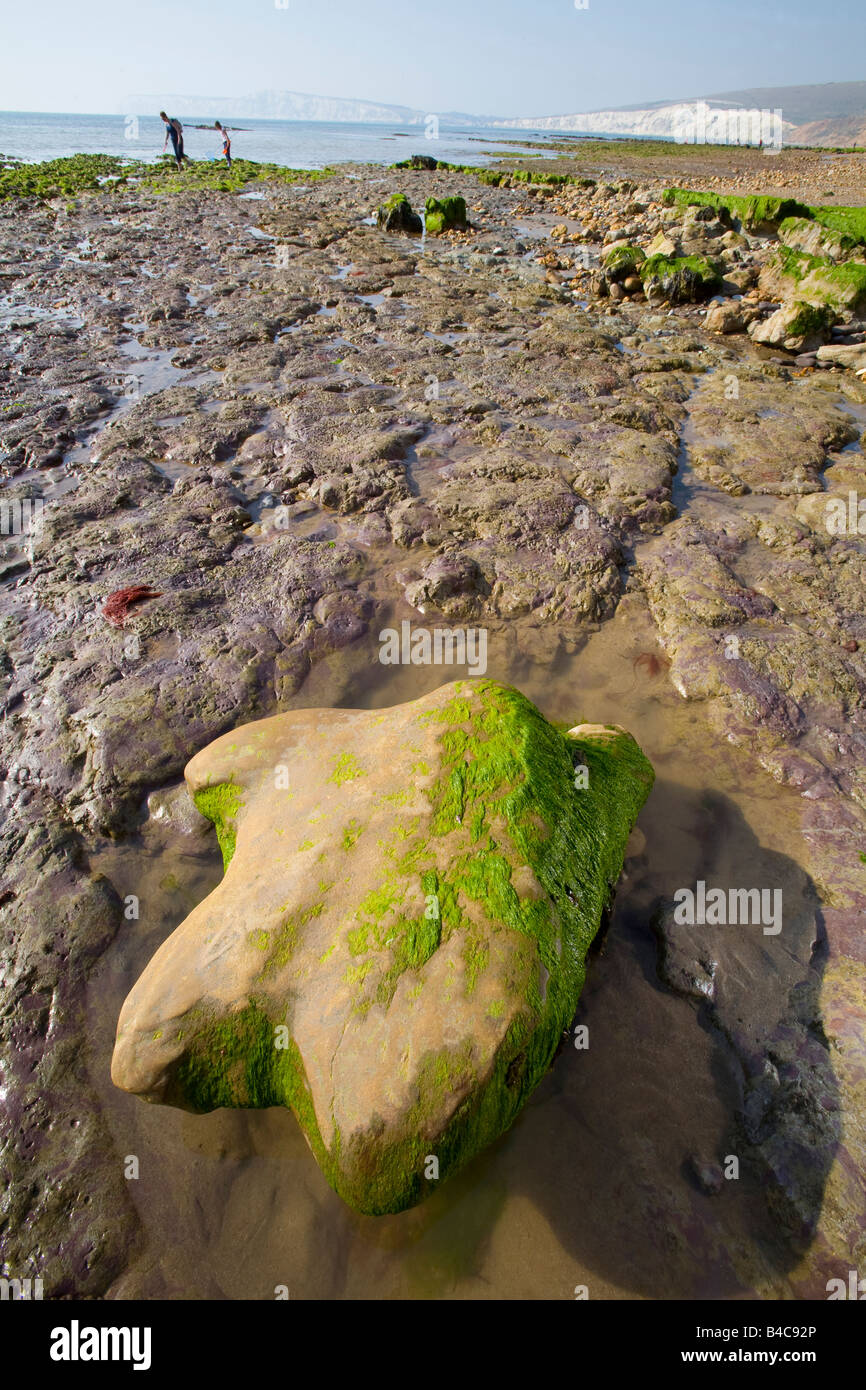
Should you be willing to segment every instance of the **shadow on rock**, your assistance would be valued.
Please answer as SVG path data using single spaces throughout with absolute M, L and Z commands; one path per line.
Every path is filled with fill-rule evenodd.
M 588 1047 L 578 1050 L 579 1034 L 573 1034 L 497 1157 L 542 1211 L 567 1251 L 585 1267 L 590 1298 L 618 1288 L 653 1298 L 784 1297 L 786 1276 L 816 1236 L 826 1181 L 840 1141 L 838 1090 L 818 1009 L 824 962 L 819 903 L 811 880 L 791 858 L 763 847 L 733 801 L 660 781 L 641 823 L 647 847 L 627 862 L 610 931 L 591 969 L 574 1025 L 588 1028 Z M 678 924 L 674 919 L 675 894 L 703 881 L 709 889 L 744 889 L 781 890 L 782 918 L 778 935 L 765 934 L 763 923 Z

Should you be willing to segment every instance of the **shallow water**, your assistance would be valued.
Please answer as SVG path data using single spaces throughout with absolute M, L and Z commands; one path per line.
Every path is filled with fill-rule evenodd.
M 80 329 L 83 325 L 83 320 L 61 308 L 49 309 L 28 305 L 17 297 L 0 296 L 0 327 L 4 332 L 27 328 L 43 322 L 54 322 L 61 323 L 71 329 Z

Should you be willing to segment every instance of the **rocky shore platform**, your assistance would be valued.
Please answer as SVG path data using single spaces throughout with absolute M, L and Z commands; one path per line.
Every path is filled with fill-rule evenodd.
M 825 1298 L 828 1280 L 866 1271 L 866 512 L 866 239 L 862 153 L 638 148 L 609 142 L 554 161 L 529 158 L 484 170 L 352 166 L 311 176 L 238 163 L 231 178 L 208 169 L 127 171 L 110 161 L 0 172 L 0 628 L 2 635 L 0 890 L 0 1262 L 6 1277 L 42 1277 L 47 1297 L 271 1297 L 277 1285 L 300 1297 L 570 1297 L 583 1285 L 592 1297 Z M 288 1110 L 190 1115 L 144 1105 L 110 1085 L 109 1066 L 120 1007 L 158 948 L 221 880 L 216 838 L 182 786 L 184 767 L 208 745 L 251 721 L 308 709 L 386 710 L 469 674 L 519 687 L 557 727 L 618 723 L 635 735 L 659 778 L 630 842 L 612 921 L 590 953 L 587 984 L 557 1060 L 509 1132 L 414 1211 L 381 1217 L 353 1214 L 328 1187 Z M 484 669 L 383 659 L 385 635 L 404 628 L 484 634 Z M 675 896 L 699 886 L 782 895 L 781 919 L 681 921 Z M 421 236 L 377 225 L 397 194 L 432 221 Z

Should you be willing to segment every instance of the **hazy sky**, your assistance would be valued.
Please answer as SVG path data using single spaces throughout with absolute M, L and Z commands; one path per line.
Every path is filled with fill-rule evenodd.
M 218 97 L 245 96 L 268 88 L 376 100 L 441 112 L 455 110 L 494 115 L 541 115 L 708 94 L 737 88 L 862 79 L 866 40 L 866 6 L 862 0 L 644 0 L 589 0 L 589 9 L 577 9 L 573 0 L 289 0 L 285 9 L 278 0 L 41 0 L 39 4 L 6 1 L 3 5 L 0 109 L 125 113 L 129 93 L 175 93 Z

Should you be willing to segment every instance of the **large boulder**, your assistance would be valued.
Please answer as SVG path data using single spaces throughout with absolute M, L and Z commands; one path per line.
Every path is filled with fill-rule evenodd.
M 552 726 L 521 693 L 488 681 L 459 681 L 411 703 L 384 711 L 306 710 L 273 717 L 224 736 L 196 756 L 185 773 L 198 809 L 215 822 L 226 864 L 225 878 L 161 947 L 130 994 L 120 1016 L 111 1076 L 119 1087 L 153 1100 L 203 1112 L 222 1107 L 290 1106 L 328 1180 L 350 1205 L 366 1213 L 397 1212 L 419 1201 L 435 1184 L 433 1158 L 443 1179 L 508 1128 L 551 1063 L 583 989 L 586 955 L 620 875 L 627 836 L 652 784 L 653 770 L 630 735 L 615 727 L 583 725 L 566 734 Z
M 421 216 L 414 211 L 409 200 L 405 194 L 395 194 L 384 204 L 379 207 L 377 214 L 377 224 L 383 231 L 415 235 L 420 235 L 424 229 Z
M 750 232 L 761 234 L 772 234 L 783 220 L 795 217 L 806 217 L 810 215 L 810 209 L 794 199 L 768 195 L 741 195 L 719 194 L 674 188 L 668 188 L 662 196 L 664 206 L 682 209 L 701 205 L 712 210 L 711 214 L 732 223 L 738 223 Z
M 798 297 L 807 302 L 828 307 L 845 316 L 852 314 L 858 316 L 866 314 L 866 264 L 852 260 L 838 266 L 828 262 L 814 266 L 801 282 L 798 289 Z
M 769 299 L 797 299 L 804 303 L 831 308 L 840 314 L 866 314 L 866 264 L 853 258 L 841 264 L 780 245 L 765 263 L 760 272 L 759 285 L 762 294 Z
M 465 200 L 462 196 L 455 195 L 438 199 L 431 196 L 426 200 L 426 229 L 432 235 L 440 235 L 446 231 L 467 228 L 468 224 Z
M 709 331 L 724 334 L 733 334 L 745 331 L 757 314 L 757 310 L 741 301 L 728 300 L 730 301 L 714 302 L 707 311 L 703 326 Z
M 782 306 L 763 321 L 750 323 L 748 331 L 754 341 L 767 346 L 777 346 L 789 351 L 809 352 L 828 342 L 837 314 L 828 306 L 818 306 L 795 300 Z
M 820 364 L 846 367 L 858 373 L 866 370 L 866 344 L 828 344 L 819 348 L 817 352 L 817 359 Z
M 848 236 L 809 218 L 793 217 L 783 220 L 778 229 L 779 240 L 787 247 L 814 257 L 826 259 L 835 263 L 840 263 L 852 258 L 863 259 L 866 252 L 854 237 Z
M 669 236 L 665 231 L 660 229 L 648 246 L 646 254 L 649 257 L 662 255 L 670 259 L 679 253 L 678 243 Z
M 666 301 L 672 304 L 699 302 L 708 299 L 722 288 L 722 277 L 716 264 L 702 256 L 687 256 L 670 258 L 662 254 L 654 254 L 640 264 L 639 271 L 648 298 L 652 301 Z

